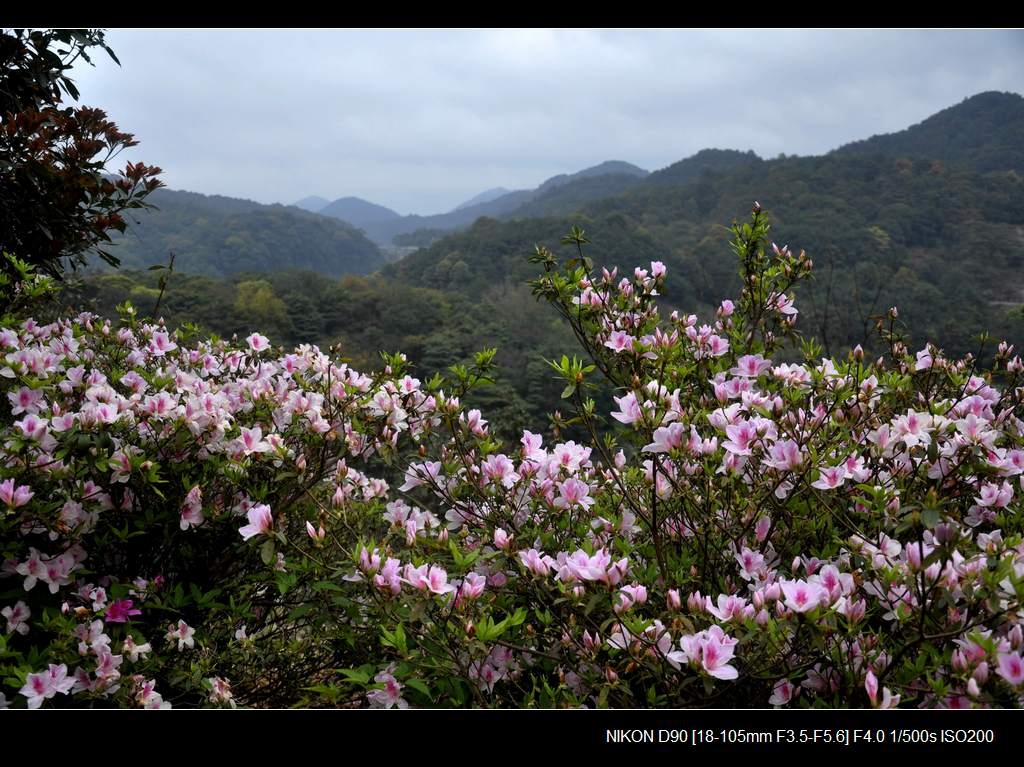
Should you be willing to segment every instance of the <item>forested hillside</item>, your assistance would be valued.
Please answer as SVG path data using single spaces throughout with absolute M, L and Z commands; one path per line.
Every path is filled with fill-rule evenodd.
M 379 268 L 384 262 L 378 248 L 356 229 L 342 222 L 293 207 L 263 205 L 247 200 L 162 189 L 151 194 L 149 201 L 156 209 L 134 211 L 127 234 L 115 239 L 116 246 L 112 250 L 126 268 L 140 268 L 167 263 L 170 252 L 176 255 L 175 269 L 185 272 L 220 277 L 246 271 L 267 272 L 285 268 L 308 269 L 333 277 L 345 274 L 366 274 Z

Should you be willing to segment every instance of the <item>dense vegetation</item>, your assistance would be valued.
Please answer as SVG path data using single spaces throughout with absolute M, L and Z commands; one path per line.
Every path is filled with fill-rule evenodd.
M 620 273 L 593 266 L 578 228 L 566 238 L 578 254 L 563 265 L 543 247 L 535 251 L 532 292 L 562 316 L 586 354 L 553 362 L 567 416 L 584 436 L 567 441 L 559 428 L 528 430 L 506 442 L 481 410 L 464 408 L 468 391 L 491 376 L 493 355 L 485 351 L 446 380 L 410 377 L 400 354 L 371 377 L 307 344 L 285 354 L 258 332 L 230 344 L 140 320 L 127 307 L 118 323 L 86 313 L 49 323 L 7 322 L 0 332 L 7 412 L 0 424 L 4 637 L 0 637 L 1 705 L 168 706 L 723 706 L 1018 707 L 1024 704 L 1024 546 L 1020 499 L 1024 485 L 1024 361 L 1003 344 L 991 369 L 905 345 L 891 318 L 880 334 L 888 353 L 873 363 L 857 348 L 837 360 L 808 345 L 801 364 L 772 360 L 791 338 L 800 313 L 794 300 L 812 267 L 806 255 L 770 245 L 766 215 L 756 205 L 749 223 L 732 228 L 742 289 L 704 319 L 677 311 L 663 318 L 656 303 L 668 272 L 661 261 Z M 615 391 L 613 408 L 598 407 L 591 394 Z

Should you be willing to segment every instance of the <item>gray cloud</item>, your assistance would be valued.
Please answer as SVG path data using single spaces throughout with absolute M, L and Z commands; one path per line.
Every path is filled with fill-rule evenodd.
M 1019 31 L 607 30 L 111 30 L 107 36 L 123 67 L 95 56 L 96 67 L 75 68 L 83 103 L 105 109 L 121 128 L 135 134 L 141 145 L 121 158 L 160 164 L 171 187 L 286 204 L 311 193 L 330 198 L 354 194 L 408 213 L 441 213 L 489 186 L 532 187 L 550 176 L 616 158 L 656 170 L 706 147 L 752 149 L 762 156 L 821 153 L 853 140 L 902 129 L 983 90 L 1024 91 L 1024 33 Z

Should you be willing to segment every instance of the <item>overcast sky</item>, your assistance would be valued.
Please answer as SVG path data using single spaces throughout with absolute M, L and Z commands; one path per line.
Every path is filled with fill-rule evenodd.
M 332 199 L 353 194 L 407 213 L 442 213 L 489 187 L 532 188 L 547 178 L 614 158 L 655 170 L 708 147 L 750 149 L 762 156 L 822 153 L 850 141 L 905 128 L 982 90 L 1024 91 L 1024 31 L 462 30 L 109 30 L 106 37 L 123 66 L 95 53 L 96 68 L 75 67 L 83 104 L 104 108 L 121 129 L 135 134 L 141 146 L 120 157 L 160 165 L 169 187 L 287 204 L 313 194 Z

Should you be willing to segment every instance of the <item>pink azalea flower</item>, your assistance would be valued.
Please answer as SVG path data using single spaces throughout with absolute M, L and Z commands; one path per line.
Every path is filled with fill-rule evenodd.
M 403 685 L 393 676 L 394 664 L 374 677 L 374 681 L 383 685 L 382 689 L 377 689 L 367 693 L 367 699 L 372 709 L 389 709 L 396 706 L 401 709 L 408 709 L 408 704 L 400 695 Z
M 726 435 L 730 438 L 722 443 L 722 447 L 730 453 L 737 456 L 747 456 L 752 455 L 752 446 L 761 436 L 754 421 L 743 421 L 738 423 L 725 426 Z
M 709 629 L 694 635 L 684 635 L 679 642 L 681 650 L 667 653 L 665 658 L 677 669 L 684 663 L 698 666 L 711 676 L 725 680 L 730 680 L 738 677 L 737 669 L 727 664 L 732 660 L 737 640 L 726 635 L 719 626 L 713 625 Z
M 828 599 L 828 592 L 820 584 L 801 580 L 793 581 L 782 579 L 780 583 L 781 589 L 785 597 L 785 605 L 796 612 L 803 613 L 815 609 Z
M 845 464 L 835 467 L 822 467 L 820 470 L 820 475 L 818 479 L 812 483 L 812 487 L 824 490 L 829 490 L 837 488 L 843 485 L 846 477 L 846 469 Z
M 229 704 L 233 709 L 237 705 L 234 701 L 229 682 L 221 677 L 212 677 L 207 679 L 211 686 L 211 692 L 209 697 L 209 701 L 214 704 Z
M 728 340 L 713 334 L 708 337 L 705 342 L 705 346 L 708 354 L 712 357 L 720 357 L 725 355 L 730 350 L 730 345 Z
M 193 648 L 195 644 L 194 635 L 194 629 L 182 620 L 179 620 L 177 624 L 171 624 L 166 634 L 167 641 L 171 644 L 177 643 L 179 653 L 186 647 Z
M 374 583 L 377 588 L 383 591 L 389 591 L 393 595 L 397 595 L 402 591 L 401 564 L 400 560 L 389 557 L 381 568 L 379 573 L 374 576 Z
M 247 456 L 253 453 L 265 453 L 271 450 L 270 444 L 262 439 L 263 435 L 261 427 L 258 425 L 251 429 L 242 427 L 239 438 L 244 454 Z
M 574 478 L 570 478 L 559 484 L 559 497 L 554 500 L 554 506 L 558 508 L 570 509 L 578 505 L 588 510 L 595 500 L 589 495 L 590 489 L 589 485 L 586 483 Z
M 756 378 L 767 369 L 771 367 L 771 361 L 765 359 L 759 354 L 757 355 L 745 355 L 739 358 L 735 367 L 729 370 L 731 375 L 747 378 Z
M 481 471 L 490 482 L 500 484 L 507 489 L 512 487 L 519 479 L 519 475 L 514 471 L 514 467 L 511 461 L 503 454 L 489 456 L 484 462 L 481 467 Z
M 247 515 L 249 523 L 238 530 L 244 540 L 248 540 L 253 537 L 262 534 L 269 534 L 273 526 L 273 519 L 270 507 L 264 504 L 258 504 L 250 509 Z
M 19 600 L 14 606 L 6 606 L 0 613 L 7 621 L 6 633 L 9 634 L 16 632 L 22 635 L 28 634 L 29 629 L 28 620 L 31 616 L 31 610 L 25 603 Z
M 655 430 L 653 436 L 653 442 L 644 446 L 643 451 L 655 453 L 666 453 L 679 448 L 683 445 L 687 436 L 685 427 L 682 423 L 674 422 L 666 427 L 660 427 Z
M 1024 683 L 1024 661 L 1019 653 L 1000 653 L 998 659 L 998 666 L 996 673 L 1003 678 L 1010 684 L 1016 687 Z
M 794 306 L 794 300 L 791 298 L 787 298 L 786 294 L 780 294 L 775 300 L 775 309 L 785 316 L 794 316 L 798 314 L 798 310 Z
M 623 397 L 612 397 L 620 408 L 618 412 L 612 412 L 611 416 L 622 423 L 627 424 L 635 423 L 643 418 L 643 413 L 637 400 L 634 392 L 629 392 Z
M 604 344 L 604 346 L 611 349 L 617 354 L 626 351 L 631 351 L 635 339 L 624 331 L 618 330 L 612 332 L 609 338 Z
M 474 572 L 467 574 L 459 590 L 459 600 L 469 600 L 478 598 L 484 591 L 487 581 L 486 577 Z
M 550 557 L 546 556 L 541 552 L 533 548 L 523 552 L 519 552 L 518 555 L 523 565 L 532 573 L 542 576 L 547 576 L 550 572 Z
M 730 595 L 720 594 L 717 599 L 717 605 L 712 603 L 710 597 L 707 597 L 706 610 L 720 620 L 727 622 L 736 619 L 742 620 L 744 608 L 747 607 L 747 601 L 744 599 L 735 595 Z
M 261 334 L 255 332 L 246 338 L 246 340 L 251 350 L 258 353 L 264 351 L 270 347 L 269 339 Z
M 455 588 L 447 582 L 447 574 L 445 570 L 436 566 L 430 566 L 427 578 L 427 589 L 433 593 L 440 595 L 454 592 Z
M 878 681 L 873 671 L 868 670 L 865 681 L 865 688 L 867 691 L 873 707 L 881 709 L 887 709 L 892 708 L 898 705 L 900 701 L 900 695 L 893 696 L 891 692 L 887 687 L 883 689 L 883 697 L 882 701 L 878 701 Z
M 793 440 L 786 440 L 776 442 L 769 451 L 770 458 L 764 463 L 778 470 L 793 470 L 797 468 L 802 464 L 803 458 L 800 448 L 797 442 Z
M 131 635 L 125 637 L 122 646 L 122 654 L 127 654 L 132 663 L 138 662 L 140 657 L 144 657 L 153 650 L 151 645 L 147 642 L 141 644 L 137 643 Z
M 933 360 L 930 349 L 926 348 L 916 353 L 916 359 L 915 370 L 918 371 L 931 368 L 933 364 Z
M 789 703 L 793 696 L 796 688 L 788 679 L 783 679 L 776 682 L 773 691 L 768 703 L 773 706 L 781 706 Z
M 194 486 L 187 495 L 180 514 L 180 528 L 186 531 L 189 527 L 201 525 L 205 520 L 202 510 L 202 501 L 201 488 L 198 486 Z
M 159 331 L 154 333 L 148 347 L 149 351 L 152 356 L 163 356 L 179 347 L 171 340 L 166 332 Z
M 48 671 L 29 674 L 25 685 L 21 688 L 20 693 L 28 698 L 28 708 L 33 709 L 39 708 L 44 700 L 53 698 L 57 693 L 67 694 L 75 684 L 75 677 L 67 677 L 67 668 L 65 664 L 56 665 L 50 663 Z
M 477 409 L 471 409 L 466 415 L 466 423 L 472 433 L 477 436 L 482 437 L 486 435 L 486 427 L 488 422 L 482 418 L 482 413 Z
M 13 478 L 0 482 L 0 501 L 3 501 L 9 508 L 14 509 L 24 505 L 34 496 L 33 491 L 27 486 L 22 485 L 15 487 Z
M 43 397 L 43 392 L 40 390 L 34 390 L 24 386 L 16 392 L 9 392 L 7 396 L 12 405 L 11 415 L 19 415 L 22 413 L 33 413 L 38 414 Z

